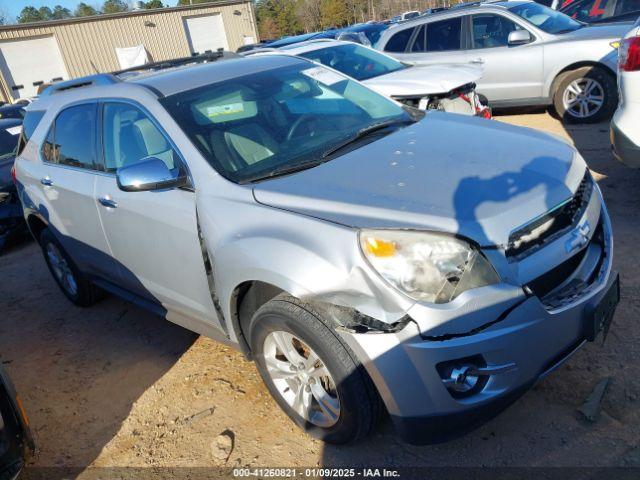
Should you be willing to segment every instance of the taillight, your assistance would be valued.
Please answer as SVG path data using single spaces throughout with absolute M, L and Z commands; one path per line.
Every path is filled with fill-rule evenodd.
M 17 182 L 16 169 L 15 164 L 14 164 L 11 169 L 11 178 L 15 186 L 16 184 L 17 186 Z
M 619 66 L 622 71 L 636 71 L 640 70 L 640 37 L 629 37 L 631 38 L 623 39 L 620 45 L 618 54 L 619 62 Z

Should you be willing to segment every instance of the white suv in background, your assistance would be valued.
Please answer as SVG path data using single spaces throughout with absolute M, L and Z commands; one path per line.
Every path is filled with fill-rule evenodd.
M 629 167 L 640 168 L 640 129 L 637 124 L 640 117 L 640 18 L 622 41 L 619 48 L 619 56 L 618 79 L 620 102 L 612 120 L 610 132 L 611 142 L 615 156 Z

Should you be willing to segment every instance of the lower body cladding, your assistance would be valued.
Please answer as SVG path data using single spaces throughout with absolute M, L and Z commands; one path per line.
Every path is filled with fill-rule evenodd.
M 391 333 L 360 333 L 339 329 L 340 334 L 364 365 L 375 384 L 391 416 L 399 435 L 407 442 L 415 444 L 436 443 L 449 440 L 481 425 L 511 404 L 540 379 L 555 369 L 588 340 L 593 340 L 602 331 L 605 335 L 619 299 L 619 283 L 617 273 L 611 271 L 612 246 L 609 241 L 597 274 L 581 296 L 573 295 L 571 303 L 558 307 L 521 288 L 518 295 L 505 295 L 505 285 L 497 285 L 467 292 L 471 296 L 461 309 L 464 316 L 473 315 L 472 308 L 478 308 L 477 314 L 492 321 L 481 323 L 482 327 L 451 335 L 427 336 L 419 326 L 427 324 L 435 313 L 431 308 L 417 304 L 407 313 L 411 319 L 402 330 Z

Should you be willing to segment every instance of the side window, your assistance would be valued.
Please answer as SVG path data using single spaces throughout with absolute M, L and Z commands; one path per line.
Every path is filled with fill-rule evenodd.
M 46 138 L 42 152 L 46 161 L 57 164 L 89 169 L 96 169 L 95 156 L 96 118 L 97 104 L 84 104 L 67 108 L 58 115 Z
M 42 110 L 33 110 L 27 112 L 23 122 L 22 131 L 19 141 L 17 155 L 21 154 L 32 135 L 46 112 Z
M 622 0 L 618 6 L 618 10 L 615 15 L 619 15 L 631 12 L 640 11 L 640 0 Z
M 462 17 L 453 18 L 427 24 L 426 39 L 426 48 L 427 52 L 433 52 L 459 50 L 461 49 L 461 29 Z
M 514 22 L 500 15 L 490 14 L 473 15 L 472 25 L 473 33 L 473 48 L 478 49 L 500 47 L 508 46 L 508 37 L 511 31 L 523 29 Z
M 103 111 L 103 137 L 105 169 L 109 172 L 115 171 L 119 168 L 137 163 L 150 157 L 154 157 L 163 161 L 171 171 L 179 165 L 177 155 L 164 135 L 147 115 L 137 107 L 124 103 L 105 103 Z
M 402 30 L 393 35 L 387 43 L 385 47 L 385 51 L 390 52 L 405 52 L 407 48 L 408 43 L 416 27 Z
M 425 34 L 426 26 L 422 25 L 419 30 L 411 47 L 411 52 L 417 53 L 426 51 L 425 46 Z

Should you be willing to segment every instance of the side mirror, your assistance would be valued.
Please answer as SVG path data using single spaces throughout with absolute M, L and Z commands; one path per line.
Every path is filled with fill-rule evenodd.
M 175 188 L 188 185 L 189 181 L 186 175 L 174 175 L 163 161 L 155 157 L 150 157 L 138 163 L 118 169 L 116 176 L 119 189 L 128 192 L 136 192 Z
M 519 45 L 527 44 L 533 41 L 533 39 L 530 32 L 526 30 L 522 29 L 523 30 L 515 30 L 509 33 L 508 40 L 508 45 L 512 46 Z

